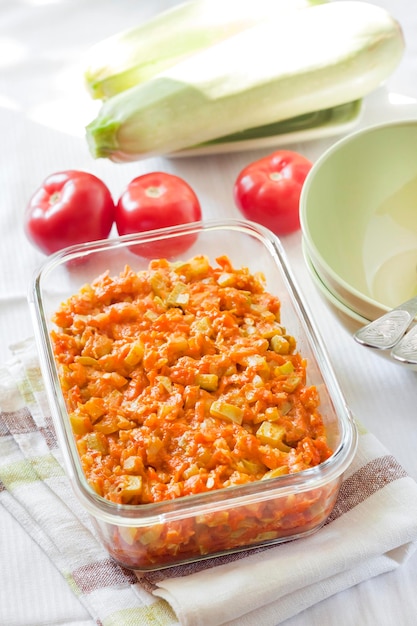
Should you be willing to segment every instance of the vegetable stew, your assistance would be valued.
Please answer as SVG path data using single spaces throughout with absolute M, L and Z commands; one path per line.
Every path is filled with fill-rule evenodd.
M 83 470 L 93 492 L 118 505 L 144 505 L 280 477 L 314 467 L 332 456 L 319 408 L 320 400 L 316 387 L 306 383 L 307 362 L 297 350 L 296 340 L 280 322 L 280 299 L 267 291 L 262 274 L 251 274 L 247 268 L 235 269 L 227 256 L 218 257 L 214 267 L 206 256 L 197 256 L 186 262 L 151 261 L 147 269 L 137 272 L 127 266 L 118 276 L 102 275 L 64 302 L 54 316 L 56 327 L 51 334 L 61 385 Z M 312 528 L 330 512 L 339 485 L 332 484 L 325 487 L 250 506 L 235 507 L 166 524 L 116 528 L 110 540 L 112 554 L 119 545 L 124 562 L 138 568 L 175 557 L 208 554 Z

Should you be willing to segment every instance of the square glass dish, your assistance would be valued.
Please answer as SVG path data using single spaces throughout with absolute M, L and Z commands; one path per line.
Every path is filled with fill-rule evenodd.
M 152 570 L 293 539 L 315 532 L 325 523 L 334 506 L 343 474 L 353 460 L 357 444 L 356 426 L 340 390 L 325 351 L 300 298 L 280 241 L 269 230 L 247 221 L 231 220 L 193 224 L 71 247 L 50 257 L 35 275 L 29 297 L 42 372 L 66 472 L 78 499 L 89 513 L 100 538 L 110 555 L 123 566 L 137 570 Z M 225 303 L 219 309 L 223 327 L 222 343 L 239 316 L 238 339 L 222 352 L 221 341 L 214 349 L 213 328 L 219 319 L 207 320 L 213 308 L 207 299 L 201 299 L 205 315 L 195 316 L 204 362 L 210 363 L 209 369 L 192 372 L 200 366 L 194 351 L 196 339 L 174 343 L 183 359 L 185 381 L 174 377 L 172 363 L 165 359 L 157 376 L 142 372 L 153 345 L 139 342 L 119 319 L 114 300 L 124 298 L 122 308 L 136 306 L 132 294 L 106 294 L 107 283 L 130 268 L 139 283 L 149 270 L 150 258 L 161 259 L 170 249 L 169 268 L 182 279 L 182 287 L 165 311 L 176 325 L 163 346 L 168 345 L 190 315 L 182 293 L 188 288 L 186 274 L 194 266 L 186 261 L 204 257 L 213 268 L 222 265 L 215 282 L 203 277 L 200 287 L 220 287 L 226 302 L 237 282 L 224 257 L 237 269 L 244 268 L 263 282 L 268 304 L 279 302 L 279 312 L 270 313 L 248 289 L 244 274 L 240 295 L 244 313 L 237 311 L 236 299 L 225 313 Z M 322 437 L 332 452 L 302 471 L 289 471 L 289 458 L 294 469 L 300 459 L 311 462 L 310 439 L 296 435 L 307 411 L 315 422 L 318 411 L 322 419 Z M 84 327 L 93 317 L 97 335 L 90 328 L 89 340 L 81 333 L 65 345 L 56 341 L 56 311 L 84 288 L 73 320 L 61 316 L 59 327 Z M 126 335 L 135 347 L 126 353 L 122 373 L 115 377 L 117 389 L 93 391 L 85 373 L 113 380 L 112 361 L 117 346 Z M 69 353 L 100 335 L 105 307 L 112 307 L 113 335 L 107 347 L 75 357 Z M 142 312 L 136 317 L 138 337 L 142 322 L 151 321 L 147 337 L 158 337 L 159 310 L 165 299 L 159 282 L 152 296 L 152 310 L 142 303 Z M 178 423 L 183 429 L 175 441 L 180 465 L 161 466 L 165 429 Z M 242 357 L 236 346 L 248 342 L 254 325 L 248 311 L 260 316 L 267 325 L 258 344 L 260 353 Z M 93 314 L 82 310 L 91 295 L 91 283 L 104 274 L 99 297 L 102 309 L 96 304 Z M 203 413 L 202 422 L 194 427 L 192 443 L 184 429 L 184 415 L 194 419 L 198 411 Z M 102 403 L 116 402 L 117 426 L 109 427 Z M 160 394 L 152 411 L 144 419 L 143 393 L 156 393 Z M 263 454 L 262 461 L 245 458 L 244 446 Z M 188 464 L 183 452 L 194 447 L 198 452 Z M 94 465 L 99 473 L 87 479 L 86 469 Z M 219 488 L 215 481 L 223 471 L 228 478 Z M 229 394 L 223 404 L 219 389 L 222 384 Z M 221 435 L 210 436 L 210 428 L 224 428 Z M 288 385 L 275 392 L 271 380 Z M 141 395 L 130 394 L 139 379 Z M 218 356 L 223 366 L 220 372 L 213 367 Z M 120 449 L 119 437 L 133 453 Z M 250 389 L 245 377 L 253 369 Z M 218 469 L 213 460 L 224 453 Z M 305 372 L 296 377 L 293 364 Z M 315 411 L 313 399 L 319 397 L 319 407 Z M 111 434 L 110 448 L 104 436 Z M 88 412 L 85 389 L 89 388 Z M 282 434 L 285 423 L 291 432 Z M 103 490 L 110 485 L 110 497 Z M 122 394 L 129 388 L 130 399 Z M 118 462 L 109 465 L 112 455 Z M 230 407 L 230 397 L 238 407 Z

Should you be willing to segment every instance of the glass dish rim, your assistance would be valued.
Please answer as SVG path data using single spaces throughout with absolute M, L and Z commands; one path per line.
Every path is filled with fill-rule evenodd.
M 64 457 L 66 470 L 79 498 L 91 515 L 109 523 L 120 525 L 147 525 L 164 520 L 194 516 L 201 512 L 207 513 L 207 505 L 212 509 L 246 505 L 256 501 L 319 489 L 340 477 L 350 464 L 356 451 L 358 435 L 354 418 L 344 399 L 319 334 L 306 310 L 288 263 L 283 247 L 278 237 L 266 228 L 256 223 L 239 219 L 201 221 L 185 225 L 170 227 L 68 247 L 50 256 L 35 270 L 28 294 L 28 299 L 45 387 L 60 448 Z M 82 256 L 129 246 L 182 235 L 217 230 L 230 230 L 257 238 L 269 251 L 286 284 L 291 301 L 301 322 L 310 347 L 319 366 L 319 370 L 334 406 L 340 429 L 340 442 L 331 457 L 317 466 L 296 473 L 261 481 L 245 484 L 160 502 L 137 505 L 121 505 L 113 503 L 95 493 L 88 483 L 83 473 L 69 423 L 65 423 L 64 417 L 66 410 L 55 365 L 42 299 L 41 281 L 59 265 Z M 260 491 L 260 482 L 265 483 Z

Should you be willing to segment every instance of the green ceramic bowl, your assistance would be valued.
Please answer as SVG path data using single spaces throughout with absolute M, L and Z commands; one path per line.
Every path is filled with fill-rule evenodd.
M 325 286 L 347 307 L 364 318 L 371 320 L 417 294 L 417 119 L 380 124 L 355 132 L 337 142 L 316 161 L 303 186 L 300 203 L 301 225 L 305 255 Z

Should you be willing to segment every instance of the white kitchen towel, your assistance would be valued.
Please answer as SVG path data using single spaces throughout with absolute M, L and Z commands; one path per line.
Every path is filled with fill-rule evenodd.
M 275 546 L 209 559 L 201 562 L 138 575 L 121 567 L 110 558 L 98 540 L 87 516 L 73 494 L 65 474 L 48 407 L 33 342 L 26 341 L 13 348 L 14 358 L 0 370 L 0 501 L 42 548 L 65 578 L 97 624 L 108 626 L 164 625 L 179 624 L 186 626 L 255 625 L 274 626 L 323 599 L 372 577 L 394 569 L 409 558 L 417 546 L 417 486 L 393 457 L 372 434 L 361 430 L 357 454 L 343 481 L 336 505 L 325 526 L 311 536 Z
M 327 597 L 377 575 L 394 569 L 408 558 L 416 548 L 417 534 L 417 486 L 372 434 L 362 432 L 356 457 L 342 485 L 336 506 L 326 525 L 314 535 L 248 555 L 241 559 L 182 576 L 180 567 L 175 577 L 169 577 L 162 571 L 147 575 L 147 581 L 155 585 L 154 593 L 167 600 L 176 612 L 181 624 L 188 626 L 208 626 L 224 624 L 238 626 L 259 624 L 273 626 Z
M 15 359 L 0 370 L 0 504 L 7 509 L 48 556 L 64 577 L 70 587 L 86 608 L 98 626 L 170 626 L 179 623 L 168 604 L 145 590 L 132 571 L 126 570 L 111 559 L 96 537 L 89 518 L 77 501 L 64 472 L 62 459 L 49 413 L 33 343 L 29 341 L 16 346 Z M 54 603 L 54 593 L 49 598 Z M 52 620 L 49 626 L 56 626 Z

